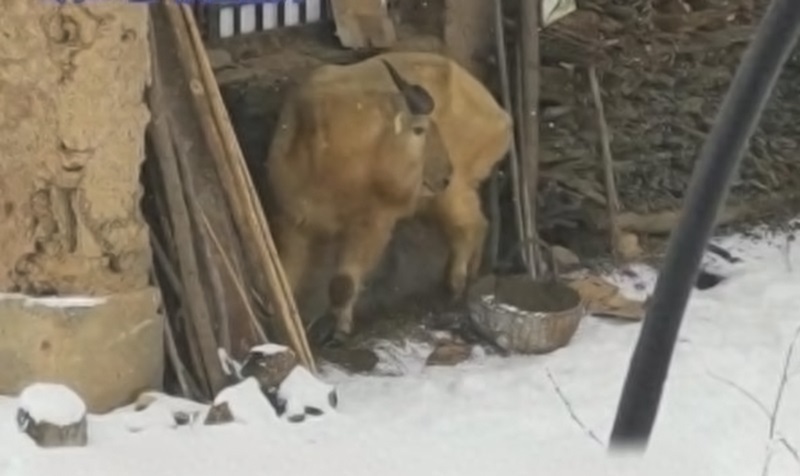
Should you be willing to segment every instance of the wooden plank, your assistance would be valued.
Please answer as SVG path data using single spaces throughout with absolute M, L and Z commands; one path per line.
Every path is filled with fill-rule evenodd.
M 355 49 L 370 48 L 386 48 L 391 46 L 397 41 L 397 37 L 394 24 L 389 16 L 384 0 L 331 0 L 331 5 L 336 26 L 336 34 L 344 47 Z

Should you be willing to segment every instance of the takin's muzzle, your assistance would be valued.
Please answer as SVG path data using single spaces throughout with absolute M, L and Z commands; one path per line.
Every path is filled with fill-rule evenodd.
M 442 192 L 446 189 L 450 182 L 453 174 L 453 167 L 451 159 L 441 134 L 436 123 L 431 120 L 429 124 L 426 139 L 424 154 L 423 183 L 423 195 L 434 195 Z

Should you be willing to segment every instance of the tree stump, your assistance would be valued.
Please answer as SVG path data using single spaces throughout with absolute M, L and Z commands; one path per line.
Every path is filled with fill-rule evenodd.
M 261 345 L 251 348 L 241 368 L 241 374 L 242 378 L 247 378 L 252 377 L 256 379 L 264 392 L 269 393 L 275 391 L 278 387 L 297 365 L 298 362 L 295 353 L 288 347 L 270 343 Z
M 27 387 L 20 395 L 17 416 L 17 423 L 20 429 L 30 436 L 39 447 L 79 447 L 86 446 L 88 442 L 88 427 L 85 404 L 79 396 L 66 386 L 55 384 L 37 383 Z

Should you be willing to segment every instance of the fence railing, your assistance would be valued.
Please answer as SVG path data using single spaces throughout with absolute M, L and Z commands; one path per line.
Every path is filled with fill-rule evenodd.
M 214 41 L 295 26 L 311 24 L 332 20 L 330 0 L 206 0 L 194 2 L 194 9 L 197 19 L 203 26 L 207 40 Z

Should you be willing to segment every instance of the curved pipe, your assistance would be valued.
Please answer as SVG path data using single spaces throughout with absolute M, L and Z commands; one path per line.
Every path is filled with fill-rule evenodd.
M 754 39 L 744 55 L 712 129 L 704 144 L 691 179 L 680 220 L 671 237 L 664 262 L 629 367 L 610 440 L 611 448 L 646 449 L 655 420 L 679 329 L 691 290 L 696 278 L 704 249 L 715 225 L 715 218 L 728 193 L 730 183 L 777 79 L 800 34 L 800 0 L 773 0 L 759 26 Z

